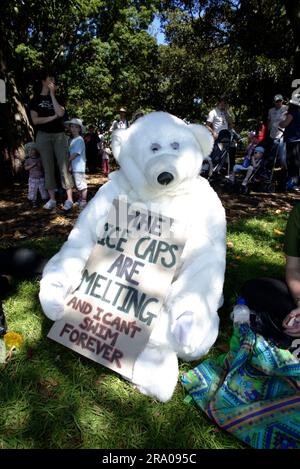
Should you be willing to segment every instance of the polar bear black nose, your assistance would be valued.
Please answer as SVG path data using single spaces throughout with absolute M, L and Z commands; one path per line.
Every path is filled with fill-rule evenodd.
M 157 177 L 157 181 L 162 185 L 168 185 L 174 178 L 172 174 L 168 172 L 163 172 Z

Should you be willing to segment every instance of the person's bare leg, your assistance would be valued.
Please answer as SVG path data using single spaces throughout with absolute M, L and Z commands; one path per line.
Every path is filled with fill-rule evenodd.
M 71 188 L 70 189 L 66 189 L 67 199 L 68 200 L 73 203 L 73 192 Z
M 48 189 L 48 192 L 51 200 L 55 201 L 56 199 L 55 194 L 55 190 L 51 189 Z

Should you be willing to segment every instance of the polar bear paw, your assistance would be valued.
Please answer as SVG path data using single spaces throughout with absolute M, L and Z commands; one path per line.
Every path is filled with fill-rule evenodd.
M 44 312 L 46 316 L 50 319 L 54 321 L 58 320 L 62 318 L 64 314 L 64 304 L 67 294 L 70 289 L 70 285 L 65 285 L 66 278 L 59 274 L 54 274 L 50 274 L 45 276 L 40 282 L 40 287 L 39 298 Z
M 203 321 L 199 320 L 195 313 L 191 311 L 185 311 L 174 321 L 171 327 L 171 331 L 177 344 L 178 350 L 178 354 L 181 358 L 192 359 L 198 358 L 206 354 L 216 339 L 218 332 L 218 320 L 215 325 L 210 322 L 204 326 Z
M 150 345 L 148 344 L 135 363 L 132 381 L 137 389 L 143 394 L 150 396 L 162 402 L 166 402 L 171 399 L 177 383 L 178 375 L 178 363 L 176 354 L 173 350 L 157 345 Z

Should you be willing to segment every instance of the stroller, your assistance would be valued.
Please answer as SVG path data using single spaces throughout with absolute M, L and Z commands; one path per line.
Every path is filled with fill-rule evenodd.
M 256 168 L 254 168 L 252 173 L 247 182 L 247 185 L 244 186 L 240 185 L 238 191 L 244 194 L 249 194 L 251 190 L 258 192 L 263 192 L 274 193 L 276 190 L 276 185 L 273 180 L 274 172 L 276 166 L 279 158 L 278 145 L 276 148 L 272 148 L 267 152 L 263 156 Z
M 215 141 L 213 149 L 209 157 L 204 160 L 201 171 L 201 175 L 209 180 L 213 180 L 221 178 L 225 176 L 229 176 L 230 170 L 230 161 L 229 152 L 232 136 L 231 131 L 224 129 L 219 132 L 217 140 Z

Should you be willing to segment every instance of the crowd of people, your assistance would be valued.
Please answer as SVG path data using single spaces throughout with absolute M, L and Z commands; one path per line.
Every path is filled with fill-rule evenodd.
M 270 339 L 284 348 L 292 347 L 293 339 L 300 336 L 300 204 L 296 204 L 289 217 L 286 231 L 284 251 L 286 257 L 285 274 L 285 279 L 269 278 L 256 278 L 248 280 L 242 287 L 241 293 L 251 311 L 255 314 L 258 330 L 265 337 Z M 284 97 L 280 94 L 275 94 L 273 101 L 274 105 L 268 111 L 267 125 L 261 125 L 258 132 L 250 131 L 248 135 L 248 144 L 247 151 L 241 163 L 232 165 L 230 160 L 230 168 L 229 181 L 234 183 L 237 174 L 241 172 L 246 173 L 242 180 L 241 187 L 245 188 L 254 171 L 262 164 L 264 159 L 271 160 L 277 159 L 282 176 L 281 181 L 285 190 L 298 189 L 300 166 L 300 100 L 293 97 L 289 100 L 288 105 L 284 104 Z M 223 96 L 215 108 L 208 114 L 206 126 L 213 136 L 216 142 L 221 141 L 224 137 L 224 131 L 230 131 L 233 127 L 226 100 Z
M 86 172 L 95 173 L 101 168 L 106 177 L 109 173 L 112 154 L 109 144 L 92 124 L 85 130 L 82 120 L 77 117 L 67 119 L 65 104 L 62 99 L 56 95 L 55 77 L 47 74 L 42 77 L 40 90 L 30 103 L 30 114 L 35 130 L 35 142 L 30 142 L 25 145 L 26 158 L 24 167 L 28 174 L 28 198 L 34 208 L 38 207 L 38 193 L 43 203 L 44 210 L 51 210 L 57 206 L 56 195 L 59 185 L 65 190 L 66 197 L 62 209 L 68 211 L 74 207 L 73 190 L 76 189 L 78 199 L 77 203 L 80 211 L 87 205 L 88 191 Z M 264 160 L 277 159 L 283 176 L 285 190 L 295 189 L 299 183 L 300 161 L 300 100 L 292 98 L 286 106 L 282 95 L 276 94 L 274 98 L 274 106 L 269 109 L 267 125 L 261 122 L 257 130 L 249 130 L 247 145 L 242 162 L 236 162 L 237 145 L 243 139 L 235 129 L 234 121 L 229 112 L 227 100 L 222 96 L 215 108 L 209 112 L 205 125 L 216 142 L 211 156 L 212 160 L 215 152 L 222 156 L 222 146 L 227 141 L 227 156 L 228 182 L 234 184 L 239 174 L 243 174 L 241 189 L 246 188 L 255 171 L 263 165 Z M 295 346 L 299 344 L 300 334 L 300 203 L 292 210 L 288 220 L 285 239 L 284 252 L 286 258 L 284 278 L 253 278 L 246 281 L 241 288 L 242 297 L 248 307 L 249 315 L 248 323 L 251 330 L 270 342 L 271 346 L 290 351 L 294 356 Z M 10 290 L 11 286 L 8 281 L 8 276 L 24 279 L 40 277 L 47 260 L 29 249 L 19 248 L 0 249 L 0 337 L 7 332 L 7 324 L 2 305 L 2 300 Z M 126 129 L 137 119 L 144 114 L 140 111 L 135 114 L 132 121 L 128 122 L 126 108 L 120 107 L 119 117 L 113 121 L 108 131 L 108 136 L 119 129 Z M 250 369 L 251 375 L 246 384 L 255 386 L 253 369 L 263 376 L 265 370 L 258 370 L 256 361 L 255 367 Z M 226 375 L 219 360 L 215 369 L 222 370 L 224 382 L 228 383 L 233 374 L 230 369 Z M 258 402 L 253 392 L 251 396 L 251 406 Z M 265 374 L 274 381 L 269 368 Z M 242 377 L 242 365 L 237 372 Z M 245 340 L 250 356 L 252 352 Z M 268 353 L 266 347 L 261 355 Z M 290 362 L 286 362 L 286 368 L 290 367 Z M 207 376 L 207 364 L 205 364 L 205 372 Z M 245 390 L 242 386 L 243 400 Z M 243 363 L 247 362 L 243 354 Z M 218 382 L 216 389 L 221 389 Z M 240 343 L 240 349 L 244 352 Z
M 236 175 L 242 172 L 247 172 L 241 183 L 241 192 L 246 189 L 248 183 L 256 172 L 265 170 L 265 179 L 269 168 L 269 185 L 270 187 L 275 165 L 280 169 L 277 184 L 279 191 L 298 190 L 300 163 L 300 100 L 293 97 L 285 104 L 282 94 L 276 94 L 273 99 L 273 105 L 269 110 L 266 125 L 261 121 L 256 131 L 248 130 L 248 144 L 243 161 L 236 164 L 235 159 L 236 147 L 241 138 L 234 128 L 234 122 L 228 111 L 228 103 L 224 97 L 220 98 L 215 108 L 209 112 L 206 122 L 206 126 L 215 139 L 215 145 L 211 157 L 213 162 L 219 158 L 224 140 L 227 144 L 228 161 L 223 161 L 228 167 L 228 178 L 233 184 L 236 180 Z
M 93 125 L 89 125 L 86 131 L 81 120 L 76 117 L 68 121 L 64 98 L 57 95 L 57 88 L 54 74 L 48 71 L 41 74 L 39 85 L 29 106 L 31 119 L 35 130 L 35 141 L 25 147 L 26 159 L 24 168 L 29 172 L 28 187 L 28 198 L 35 209 L 39 191 L 44 208 L 50 210 L 57 206 L 56 197 L 58 187 L 65 191 L 66 197 L 62 209 L 67 211 L 73 208 L 73 189 L 78 191 L 78 205 L 82 210 L 87 200 L 87 189 L 86 172 L 94 173 L 102 169 L 104 175 L 108 177 L 112 155 L 109 142 L 112 132 L 118 129 L 127 129 L 135 120 L 144 114 L 139 110 L 135 113 L 131 122 L 129 122 L 126 108 L 119 107 L 118 116 L 112 123 L 105 135 Z M 216 107 L 209 112 L 205 124 L 215 140 L 215 145 L 211 156 L 212 162 L 216 156 L 222 154 L 225 140 L 227 144 L 227 177 L 230 182 L 235 183 L 240 173 L 245 173 L 241 185 L 241 191 L 246 190 L 248 183 L 264 161 L 277 160 L 281 169 L 281 190 L 297 189 L 299 180 L 300 156 L 300 103 L 296 100 L 291 99 L 288 104 L 284 104 L 284 97 L 278 93 L 274 97 L 274 105 L 269 109 L 267 123 L 260 122 L 256 130 L 250 129 L 248 133 L 248 140 L 243 161 L 236 161 L 237 146 L 243 140 L 236 130 L 233 117 L 230 113 L 227 99 L 223 95 L 218 101 Z
M 57 207 L 56 194 L 60 188 L 66 193 L 66 199 L 61 209 L 67 211 L 71 210 L 74 204 L 73 193 L 75 188 L 78 195 L 77 205 L 81 211 L 87 203 L 87 187 L 86 172 L 93 173 L 102 170 L 104 175 L 108 176 L 110 169 L 111 150 L 108 136 L 116 129 L 126 129 L 129 125 L 126 108 L 120 107 L 118 116 L 112 123 L 107 135 L 102 134 L 94 125 L 89 125 L 85 132 L 82 120 L 76 117 L 68 120 L 63 96 L 58 96 L 55 74 L 49 71 L 43 71 L 39 78 L 38 84 L 35 88 L 35 94 L 29 105 L 30 117 L 35 131 L 35 141 L 25 145 L 25 161 L 24 168 L 28 173 L 28 198 L 34 208 L 38 207 L 38 193 L 44 203 L 43 208 L 47 210 L 51 210 Z

